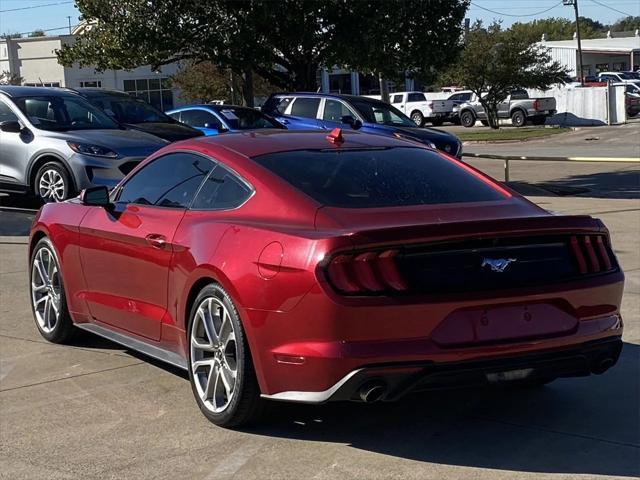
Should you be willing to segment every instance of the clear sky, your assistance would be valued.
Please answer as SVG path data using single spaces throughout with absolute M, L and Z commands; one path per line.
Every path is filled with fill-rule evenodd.
M 78 23 L 79 12 L 71 0 L 0 0 L 0 33 L 30 32 L 36 29 L 52 30 L 48 34 L 68 33 L 68 15 L 73 26 Z M 518 21 L 526 22 L 537 18 L 560 17 L 573 18 L 573 7 L 562 5 L 562 0 L 474 0 L 467 15 L 472 21 L 479 18 L 489 23 L 492 19 L 502 19 L 504 27 Z M 580 14 L 600 21 L 605 24 L 612 23 L 626 14 L 640 16 L 640 0 L 579 0 Z M 494 13 L 480 8 L 482 7 L 499 13 Z

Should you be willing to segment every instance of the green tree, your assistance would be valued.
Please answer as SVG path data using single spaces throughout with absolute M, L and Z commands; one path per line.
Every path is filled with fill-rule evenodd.
M 406 73 L 417 76 L 429 74 L 434 66 L 454 54 L 447 47 L 455 45 L 460 36 L 461 22 L 469 0 L 384 0 L 281 0 L 277 2 L 266 0 L 129 0 L 120 2 L 115 8 L 112 0 L 78 0 L 77 5 L 84 20 L 96 25 L 72 45 L 64 46 L 58 53 L 59 60 L 65 65 L 77 63 L 99 69 L 129 69 L 148 64 L 154 68 L 183 59 L 194 64 L 208 62 L 220 69 L 229 69 L 242 79 L 245 102 L 250 105 L 253 98 L 254 72 L 279 89 L 294 90 L 316 90 L 318 68 L 344 65 L 396 76 Z
M 456 84 L 464 85 L 477 96 L 485 111 L 491 128 L 498 129 L 498 105 L 514 90 L 524 88 L 546 89 L 553 84 L 562 82 L 568 72 L 558 62 L 552 61 L 547 49 L 533 44 L 510 31 L 502 31 L 499 24 L 495 22 L 486 29 L 481 22 L 476 22 L 466 36 L 464 49 L 459 60 L 446 75 L 445 81 Z
M 181 89 L 181 97 L 190 102 L 205 102 L 221 99 L 234 104 L 241 103 L 243 94 L 242 90 L 246 86 L 243 78 L 235 74 L 229 69 L 223 69 L 209 62 L 202 62 L 185 65 L 179 72 L 172 76 L 172 84 Z M 266 96 L 276 88 L 257 74 L 254 78 L 254 96 Z
M 20 38 L 23 36 L 19 33 L 3 33 L 5 34 L 1 34 L 0 37 L 2 39 L 13 39 Z
M 640 28 L 640 16 L 629 16 L 615 22 L 611 27 L 611 30 L 619 32 L 622 31 L 634 31 Z
M 572 39 L 576 30 L 575 22 L 564 18 L 547 18 L 524 23 L 520 22 L 514 23 L 508 30 L 514 34 L 530 43 L 540 42 L 543 34 L 544 34 L 549 41 L 564 40 L 568 40 Z M 602 35 L 603 31 L 606 31 L 607 26 L 586 17 L 580 17 L 581 38 L 595 38 Z
M 385 96 L 383 85 L 389 80 L 402 83 L 406 77 L 418 79 L 425 83 L 434 81 L 438 71 L 452 63 L 460 52 L 464 17 L 470 2 L 469 0 L 415 0 L 393 1 L 362 0 L 345 2 L 334 13 L 348 20 L 344 28 L 336 30 L 336 38 L 340 64 L 361 72 L 378 76 L 381 82 L 381 93 Z
M 30 38 L 36 37 L 40 37 L 45 36 L 45 34 L 44 30 L 40 29 L 37 29 L 30 33 L 29 33 L 28 37 L 32 37 Z

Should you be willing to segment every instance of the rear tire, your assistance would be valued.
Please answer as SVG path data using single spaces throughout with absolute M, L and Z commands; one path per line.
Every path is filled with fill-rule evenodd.
M 419 111 L 415 110 L 417 111 L 412 112 L 410 117 L 413 122 L 419 127 L 422 127 L 424 124 L 424 118 L 423 114 Z
M 475 115 L 470 111 L 466 110 L 468 111 L 463 111 L 460 116 L 460 120 L 463 127 L 470 128 L 474 126 L 476 121 Z
M 45 203 L 61 202 L 73 196 L 73 188 L 69 174 L 66 168 L 59 162 L 52 161 L 47 163 L 40 167 L 35 177 L 34 185 L 33 189 L 36 196 L 40 198 Z
M 512 125 L 518 128 L 525 126 L 527 121 L 527 118 L 523 111 L 519 110 L 515 110 L 511 115 Z
M 53 343 L 68 343 L 77 331 L 70 316 L 67 306 L 63 280 L 57 255 L 50 240 L 45 237 L 38 242 L 33 250 L 30 261 L 30 273 L 29 278 L 31 298 L 31 306 L 37 328 L 42 337 Z
M 265 402 L 261 397 L 249 348 L 238 313 L 229 295 L 220 285 L 213 283 L 203 288 L 195 299 L 189 316 L 188 341 L 189 378 L 196 401 L 200 409 L 207 419 L 218 426 L 227 427 L 235 427 L 249 423 L 257 419 L 263 411 Z

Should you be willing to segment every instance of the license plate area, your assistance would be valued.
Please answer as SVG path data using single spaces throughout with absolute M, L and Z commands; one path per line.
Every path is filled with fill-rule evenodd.
M 570 333 L 577 327 L 578 319 L 553 305 L 546 304 L 531 304 L 478 307 L 458 310 L 453 312 L 443 320 L 433 332 L 432 339 L 438 344 L 445 347 L 462 346 L 471 346 L 494 343 L 512 342 L 534 338 L 558 336 Z

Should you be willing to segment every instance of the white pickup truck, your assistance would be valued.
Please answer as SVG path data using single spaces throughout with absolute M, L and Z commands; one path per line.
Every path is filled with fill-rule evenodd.
M 448 92 L 440 92 L 436 94 L 436 98 L 433 98 L 434 94 L 426 94 L 422 92 L 395 92 L 390 94 L 390 103 L 408 116 L 419 126 L 423 126 L 425 122 L 429 122 L 436 126 L 442 125 L 445 121 L 458 122 L 457 115 L 454 114 L 455 108 L 461 104 L 469 101 L 472 94 L 468 91 L 459 91 L 454 93 Z
M 409 92 L 395 92 L 390 94 L 390 103 L 399 110 L 409 116 L 419 127 L 423 126 L 425 122 L 430 122 L 437 126 L 443 123 L 438 121 L 438 112 L 434 110 L 434 101 L 426 98 L 425 93 L 416 91 Z

